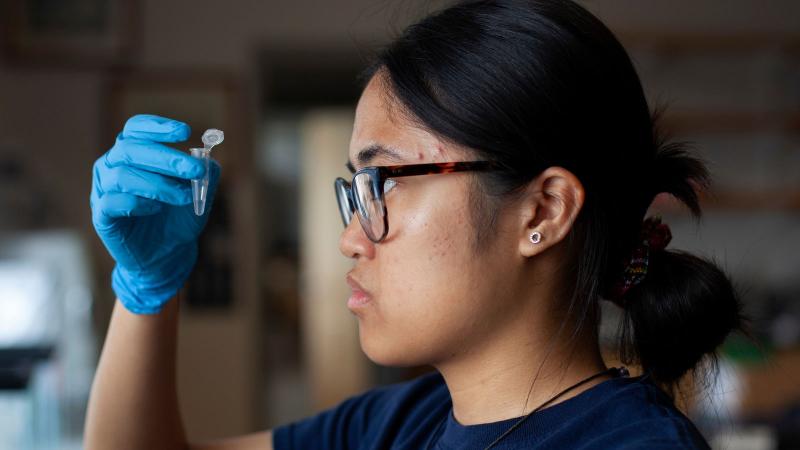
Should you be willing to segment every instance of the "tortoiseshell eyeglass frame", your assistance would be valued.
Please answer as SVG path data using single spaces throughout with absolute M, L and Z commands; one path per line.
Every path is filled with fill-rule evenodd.
M 411 176 L 438 174 L 472 171 L 485 171 L 496 170 L 498 166 L 490 161 L 464 161 L 460 162 L 431 163 L 406 165 L 375 166 L 365 167 L 354 173 L 352 181 L 348 182 L 340 177 L 336 178 L 334 186 L 341 216 L 345 227 L 349 225 L 355 212 L 359 215 L 361 225 L 369 239 L 375 243 L 382 242 L 388 233 L 388 216 L 384 199 L 384 184 L 386 179 Z M 383 230 L 380 236 L 373 236 L 372 230 L 368 228 L 369 221 L 362 218 L 362 211 L 366 206 L 356 204 L 356 199 L 361 199 L 360 195 L 353 195 L 352 186 L 358 186 L 355 182 L 356 178 L 364 173 L 368 174 L 373 196 L 382 210 Z

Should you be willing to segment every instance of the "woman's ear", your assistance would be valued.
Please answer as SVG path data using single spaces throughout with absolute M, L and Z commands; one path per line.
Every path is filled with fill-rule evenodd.
M 530 182 L 523 196 L 518 204 L 520 221 L 519 226 L 519 244 L 520 254 L 525 257 L 533 256 L 558 243 L 569 233 L 583 205 L 585 196 L 583 185 L 573 173 L 561 167 L 554 166 L 546 169 Z

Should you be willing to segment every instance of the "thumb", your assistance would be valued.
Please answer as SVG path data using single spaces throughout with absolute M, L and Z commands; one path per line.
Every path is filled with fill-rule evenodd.
M 127 193 L 113 192 L 109 192 L 100 197 L 93 193 L 91 200 L 93 223 L 98 230 L 107 229 L 114 226 L 117 219 L 124 217 L 146 216 L 158 213 L 161 209 L 161 205 L 158 201 Z

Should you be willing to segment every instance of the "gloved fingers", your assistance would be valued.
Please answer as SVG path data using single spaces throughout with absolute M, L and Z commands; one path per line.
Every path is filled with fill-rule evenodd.
M 114 192 L 110 192 L 98 197 L 93 190 L 92 199 L 92 212 L 93 222 L 97 228 L 111 226 L 118 218 L 125 217 L 132 217 L 153 215 L 161 211 L 162 207 L 162 203 L 154 200 L 128 193 Z
M 135 138 L 126 138 L 120 135 L 115 144 L 105 155 L 105 164 L 111 167 L 126 165 L 178 178 L 190 179 L 202 177 L 205 170 L 203 163 L 199 160 L 185 153 L 159 143 Z
M 191 128 L 185 123 L 175 120 L 155 115 L 147 114 L 139 114 L 129 118 L 123 128 L 122 136 L 126 138 L 134 138 L 158 142 L 164 142 L 168 143 L 181 142 L 187 140 L 191 133 Z
M 121 193 L 127 193 L 177 206 L 185 205 L 192 202 L 191 188 L 188 182 L 129 166 L 123 165 L 115 167 L 108 167 L 101 164 L 98 168 L 97 181 L 98 179 L 97 189 L 102 197 L 112 192 Z

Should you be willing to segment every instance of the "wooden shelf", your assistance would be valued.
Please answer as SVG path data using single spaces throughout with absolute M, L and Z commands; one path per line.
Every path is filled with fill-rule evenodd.
M 726 53 L 741 54 L 745 57 L 751 57 L 747 53 L 760 52 L 775 52 L 788 61 L 800 65 L 800 33 L 750 32 L 731 33 L 697 32 L 664 32 L 644 30 L 627 30 L 615 33 L 627 50 L 649 52 L 657 57 L 673 58 L 699 53 Z M 792 109 L 785 111 L 758 112 L 754 111 L 696 111 L 672 112 L 668 109 L 663 118 L 665 129 L 677 133 L 702 132 L 746 132 L 769 131 L 800 133 L 800 112 L 795 104 Z M 792 83 L 788 78 L 785 83 Z
M 664 129 L 677 134 L 683 134 L 699 132 L 731 132 L 735 133 L 769 131 L 791 133 L 800 133 L 800 111 L 765 113 L 741 111 L 731 111 L 727 112 L 715 111 L 713 112 L 666 112 L 662 119 Z
M 615 33 L 619 40 L 629 49 L 645 48 L 663 54 L 673 54 L 703 52 L 734 52 L 755 51 L 777 49 L 792 54 L 800 54 L 800 34 L 788 34 L 757 32 L 729 33 L 673 32 L 665 32 L 634 30 L 628 30 Z
M 793 211 L 800 211 L 800 190 L 792 191 L 781 190 L 772 192 L 768 191 L 755 192 L 751 191 L 715 191 L 700 194 L 701 207 L 704 211 L 715 210 L 734 210 L 743 211 L 766 210 Z M 651 208 L 667 213 L 688 213 L 688 209 L 681 203 L 668 194 L 659 194 L 654 201 Z

